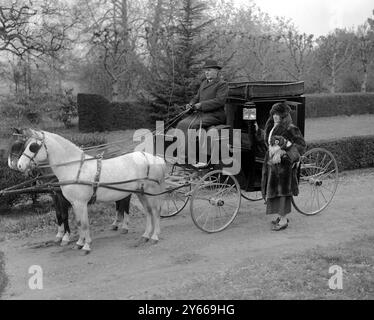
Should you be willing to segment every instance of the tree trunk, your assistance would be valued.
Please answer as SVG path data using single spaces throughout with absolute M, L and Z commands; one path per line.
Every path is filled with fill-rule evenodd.
M 112 101 L 114 102 L 118 102 L 119 94 L 119 92 L 118 79 L 114 79 L 113 81 L 112 79 Z
M 331 75 L 331 84 L 330 93 L 335 93 L 336 89 L 336 53 L 334 53 L 332 62 Z
M 28 91 L 28 95 L 31 95 L 32 93 L 32 75 L 31 66 L 30 55 L 28 55 L 27 58 L 28 58 L 27 69 L 27 79 Z
M 368 74 L 366 68 L 364 71 L 363 80 L 361 86 L 361 91 L 362 93 L 366 93 L 367 92 L 367 88 Z

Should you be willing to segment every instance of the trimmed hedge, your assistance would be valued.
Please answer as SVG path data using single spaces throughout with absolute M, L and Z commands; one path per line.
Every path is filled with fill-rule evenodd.
M 82 132 L 107 131 L 143 128 L 149 128 L 151 123 L 150 118 L 150 108 L 143 103 L 136 101 L 114 102 L 110 102 L 102 96 L 93 94 L 78 94 L 77 102 L 78 100 L 79 130 Z
M 150 114 L 150 107 L 144 104 L 137 101 L 127 101 L 125 102 L 111 102 L 108 106 L 106 117 L 106 127 L 108 131 L 113 130 L 125 130 L 130 129 L 149 128 L 151 127 Z
M 362 168 L 374 167 L 374 135 L 369 136 L 361 136 L 344 138 L 336 140 L 329 140 L 315 141 L 308 143 L 308 149 L 317 147 L 324 148 L 330 151 L 334 156 L 337 161 L 339 171 L 359 169 Z
M 306 118 L 323 117 L 346 115 L 346 116 L 361 114 L 374 114 L 374 93 L 343 93 L 341 94 L 319 94 L 305 95 L 306 99 Z
M 78 94 L 77 98 L 79 122 L 78 126 L 80 132 L 94 132 L 96 131 L 101 132 L 105 130 L 105 121 L 106 113 L 108 109 L 109 101 L 103 97 L 99 95 L 93 94 Z

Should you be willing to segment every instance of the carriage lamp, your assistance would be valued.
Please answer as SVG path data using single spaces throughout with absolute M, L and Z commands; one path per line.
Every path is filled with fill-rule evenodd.
M 248 102 L 244 104 L 243 113 L 243 120 L 250 120 L 255 121 L 256 119 L 256 111 L 255 104 L 252 102 Z

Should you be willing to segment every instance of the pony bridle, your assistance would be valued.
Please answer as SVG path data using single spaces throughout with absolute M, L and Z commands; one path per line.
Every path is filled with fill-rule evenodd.
M 41 142 L 41 143 L 34 142 L 29 144 L 28 147 L 28 148 L 33 154 L 34 155 L 30 156 L 26 153 L 25 154 L 26 149 L 26 147 L 21 156 L 24 156 L 30 160 L 30 167 L 34 168 L 38 166 L 38 162 L 37 164 L 34 159 L 35 159 L 42 147 L 44 147 L 48 158 L 48 154 L 47 147 L 45 143 L 44 132 L 42 132 L 43 138 L 35 137 L 31 137 L 34 139 Z

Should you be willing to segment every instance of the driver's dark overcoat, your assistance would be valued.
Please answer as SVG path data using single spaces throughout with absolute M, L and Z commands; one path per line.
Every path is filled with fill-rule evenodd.
M 218 77 L 208 82 L 208 80 L 203 80 L 197 93 L 190 102 L 191 106 L 197 103 L 201 103 L 201 111 L 195 112 L 179 122 L 177 128 L 183 131 L 187 135 L 187 129 L 192 129 L 207 128 L 214 125 L 225 124 L 226 118 L 224 108 L 228 93 L 228 86 L 226 82 Z

